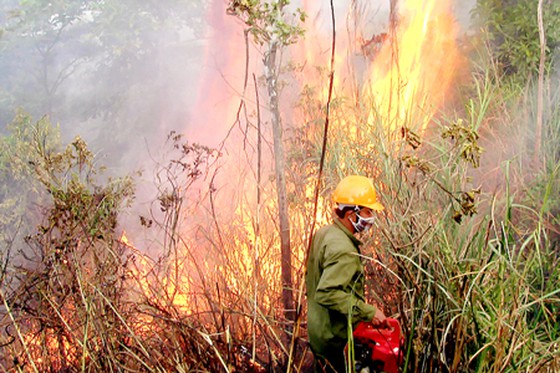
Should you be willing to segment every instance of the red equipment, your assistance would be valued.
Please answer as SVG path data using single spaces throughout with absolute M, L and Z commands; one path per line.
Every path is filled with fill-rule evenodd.
M 376 327 L 370 322 L 361 322 L 354 331 L 353 335 L 354 339 L 355 363 L 355 371 L 358 373 L 377 372 L 398 373 L 400 364 L 401 366 L 403 359 L 402 347 L 404 340 L 401 336 L 401 330 L 398 320 L 391 318 L 386 318 L 390 328 L 380 328 Z

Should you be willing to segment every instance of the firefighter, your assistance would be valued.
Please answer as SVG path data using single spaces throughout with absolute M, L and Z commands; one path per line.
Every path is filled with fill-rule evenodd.
M 365 176 L 352 175 L 341 180 L 333 193 L 333 200 L 336 204 L 333 223 L 318 230 L 313 238 L 306 271 L 306 281 L 308 305 L 308 332 L 311 348 L 315 356 L 315 369 L 319 372 L 346 372 L 344 350 L 350 333 L 348 316 L 351 315 L 352 326 L 356 326 L 359 321 L 371 322 L 378 327 L 385 325 L 386 317 L 379 309 L 365 302 L 364 291 L 364 270 L 360 255 L 360 242 L 354 235 L 366 231 L 372 226 L 375 213 L 385 209 L 378 201 L 376 192 L 371 180 Z

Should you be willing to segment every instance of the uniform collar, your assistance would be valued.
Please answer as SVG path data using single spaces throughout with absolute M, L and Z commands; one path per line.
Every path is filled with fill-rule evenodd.
M 351 240 L 358 250 L 359 250 L 359 246 L 362 245 L 362 242 L 355 237 L 342 223 L 339 219 L 335 218 L 334 220 L 334 224 L 346 234 Z

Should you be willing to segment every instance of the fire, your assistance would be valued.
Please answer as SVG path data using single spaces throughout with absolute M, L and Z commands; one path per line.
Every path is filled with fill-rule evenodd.
M 276 206 L 270 149 L 270 131 L 267 126 L 266 99 L 261 97 L 264 151 L 260 174 L 260 185 L 256 186 L 257 148 L 255 93 L 250 85 L 243 93 L 243 80 L 245 52 L 241 29 L 232 17 L 226 16 L 223 2 L 214 0 L 210 8 L 209 19 L 217 29 L 209 38 L 196 109 L 192 117 L 197 119 L 189 128 L 188 141 L 216 146 L 216 140 L 221 141 L 230 128 L 234 129 L 220 161 L 220 172 L 211 186 L 218 191 L 211 207 L 203 206 L 196 217 L 189 216 L 190 221 L 196 221 L 199 237 L 188 237 L 187 230 L 181 231 L 182 241 L 166 269 L 168 273 L 157 272 L 158 264 L 138 250 L 123 230 L 119 241 L 130 250 L 134 259 L 128 274 L 135 285 L 136 293 L 130 296 L 148 300 L 186 315 L 197 314 L 195 307 L 215 307 L 209 300 L 217 301 L 222 309 L 230 307 L 240 314 L 257 316 L 257 310 L 273 310 L 281 291 Z M 360 28 L 366 23 L 353 2 L 344 17 L 338 14 L 337 42 L 334 63 L 334 97 L 345 103 L 332 111 L 332 124 L 335 130 L 353 139 L 357 137 L 360 129 L 382 123 L 388 134 L 398 134 L 400 128 L 405 127 L 422 134 L 447 96 L 459 58 L 459 53 L 455 41 L 458 30 L 451 13 L 451 0 L 401 0 L 395 29 L 363 37 L 368 33 Z M 303 5 L 309 16 L 306 26 L 307 36 L 290 50 L 291 56 L 304 68 L 298 83 L 301 90 L 309 87 L 316 100 L 324 106 L 328 92 L 328 74 L 332 36 L 327 10 L 317 8 L 317 2 L 303 0 Z M 292 193 L 303 197 L 303 207 L 292 215 L 293 267 L 303 266 L 309 223 L 309 211 L 313 211 L 314 183 L 308 183 Z M 54 339 L 49 335 L 47 353 L 65 352 L 71 358 L 78 354 L 76 345 L 69 344 L 68 339 Z M 312 123 L 304 134 L 309 142 L 318 143 L 322 124 L 314 118 L 299 117 L 287 115 L 297 123 Z M 157 320 L 142 313 L 131 326 L 138 335 L 148 335 Z M 321 225 L 330 220 L 329 202 L 320 197 L 317 224 Z M 24 340 L 40 362 L 45 356 L 39 355 L 40 339 L 30 335 Z M 242 99 L 245 104 L 246 119 L 236 123 L 237 110 Z M 350 105 L 366 107 L 366 115 L 362 117 L 346 110 Z M 315 165 L 303 164 L 303 175 L 316 175 Z M 261 74 L 253 65 L 261 56 L 253 52 L 250 70 Z M 195 284 L 197 279 L 208 284 L 202 291 Z M 354 29 L 350 31 L 344 20 L 355 20 Z M 190 244 L 197 249 L 187 253 Z M 247 307 L 241 313 L 236 307 Z M 257 203 L 257 187 L 261 198 Z M 199 300 L 208 296 L 208 303 Z M 226 56 L 224 61 L 215 56 Z
M 201 229 L 208 240 L 192 238 L 194 247 L 206 246 L 207 252 L 196 258 L 209 283 L 224 283 L 235 294 L 246 297 L 253 293 L 261 305 L 267 307 L 273 303 L 266 298 L 270 294 L 259 293 L 257 281 L 260 277 L 279 278 L 278 236 L 274 223 L 276 207 L 270 149 L 265 151 L 262 164 L 261 203 L 256 202 L 256 150 L 257 146 L 255 93 L 250 78 L 254 70 L 257 79 L 263 66 L 257 65 L 262 56 L 250 48 L 249 82 L 245 91 L 243 77 L 246 53 L 241 28 L 234 18 L 226 15 L 223 3 L 214 0 L 210 7 L 209 20 L 215 28 L 209 35 L 198 99 L 189 131 L 189 141 L 206 143 L 211 138 L 213 147 L 228 134 L 228 140 L 219 163 L 220 172 L 212 180 L 216 193 L 207 217 L 199 219 L 208 224 Z M 346 102 L 363 104 L 368 112 L 362 119 L 342 112 L 333 111 L 332 125 L 352 137 L 357 137 L 360 128 L 382 123 L 389 133 L 399 133 L 400 127 L 406 127 L 421 134 L 446 98 L 458 60 L 458 51 L 455 43 L 457 28 L 451 15 L 450 0 L 401 0 L 395 28 L 372 36 L 360 28 L 367 22 L 353 1 L 345 16 L 337 15 L 338 21 L 336 52 L 334 60 L 335 84 L 334 88 L 335 98 L 345 98 Z M 290 47 L 290 58 L 294 58 L 302 68 L 303 73 L 298 88 L 310 87 L 319 102 L 326 103 L 328 83 L 325 79 L 330 60 L 331 36 L 329 11 L 317 8 L 317 2 L 302 1 L 310 20 L 305 26 L 307 34 L 298 44 Z M 176 276 L 171 276 L 161 283 L 173 297 L 172 304 L 188 313 L 193 300 L 185 294 L 197 292 L 187 270 Z M 303 262 L 305 235 L 309 221 L 300 211 L 293 219 L 292 228 L 301 241 L 294 245 L 294 261 Z M 144 274 L 150 272 L 150 264 L 140 261 L 137 275 L 140 287 L 144 293 L 154 292 Z M 270 131 L 267 125 L 268 115 L 262 89 L 260 99 L 265 149 L 269 149 Z M 306 200 L 303 212 L 311 211 L 315 183 L 308 183 L 302 195 Z M 317 219 L 321 225 L 330 219 L 328 201 L 321 200 Z M 319 125 L 304 134 L 314 143 L 321 129 Z M 353 31 L 349 32 L 343 21 L 356 20 Z M 236 122 L 241 101 L 245 106 L 240 121 Z M 279 281 L 270 280 L 269 288 L 279 290 Z M 121 240 L 125 245 L 132 245 L 123 233 Z M 291 119 L 291 108 L 282 114 Z M 261 212 L 257 229 L 256 211 Z M 312 175 L 316 170 L 309 169 L 304 173 Z
M 30 333 L 22 337 L 23 341 L 29 354 L 35 363 L 40 366 L 48 362 L 52 368 L 61 369 L 64 365 L 75 361 L 79 351 L 79 346 L 74 345 L 75 340 L 71 340 L 65 335 L 61 335 L 50 329 L 46 329 L 40 333 Z
M 377 34 L 365 29 L 375 12 L 368 9 L 369 4 L 350 1 L 345 15 L 341 4 L 337 4 L 336 52 L 334 58 L 334 97 L 347 105 L 332 112 L 331 125 L 350 139 L 357 138 L 362 128 L 382 124 L 389 134 L 399 134 L 402 127 L 422 134 L 446 98 L 458 61 L 458 51 L 455 41 L 458 31 L 452 15 L 450 0 L 401 0 L 397 11 L 395 28 L 391 29 L 388 16 L 381 22 L 386 28 Z M 260 186 L 264 201 L 258 206 L 255 198 L 256 170 L 256 105 L 251 76 L 254 71 L 257 79 L 262 72 L 261 54 L 250 47 L 249 83 L 245 92 L 243 78 L 246 54 L 241 27 L 233 17 L 226 16 L 223 4 L 215 0 L 210 7 L 209 20 L 214 28 L 208 39 L 204 76 L 200 83 L 198 103 L 192 117 L 198 120 L 191 127 L 191 141 L 203 141 L 211 134 L 214 140 L 227 132 L 229 137 L 221 159 L 220 172 L 213 185 L 218 191 L 213 202 L 220 232 L 226 239 L 217 245 L 218 238 L 211 238 L 208 247 L 220 246 L 224 259 L 210 255 L 204 259 L 209 268 L 218 268 L 230 288 L 240 292 L 249 290 L 252 273 L 277 273 L 279 254 L 263 247 L 278 240 L 274 227 L 270 225 L 255 231 L 255 211 L 277 211 L 274 202 L 274 183 L 269 180 L 274 171 L 269 152 L 263 156 L 262 173 L 264 181 Z M 303 0 L 302 5 L 309 17 L 305 25 L 306 35 L 298 44 L 289 47 L 289 56 L 302 68 L 298 83 L 300 89 L 309 88 L 319 103 L 325 104 L 328 91 L 328 75 L 332 37 L 329 9 L 308 0 Z M 263 88 L 260 99 L 264 142 L 271 142 L 268 126 L 268 115 Z M 283 108 L 284 126 L 290 127 L 287 117 L 297 123 L 312 123 L 315 118 L 292 117 L 292 108 Z M 311 212 L 314 183 L 307 183 L 303 195 L 307 202 L 302 210 Z M 308 221 L 301 213 L 293 218 L 292 229 L 306 230 Z M 315 143 L 322 126 L 314 124 L 304 135 Z M 350 105 L 365 107 L 366 115 L 349 113 L 346 109 Z M 319 210 L 317 218 L 323 223 L 330 219 L 329 208 Z M 302 261 L 303 245 L 294 244 L 294 259 Z M 240 121 L 234 127 L 241 101 L 245 104 Z M 284 100 L 292 100 L 287 89 L 282 92 Z M 328 205 L 327 201 L 320 201 L 320 208 Z M 218 55 L 226 56 L 225 60 L 217 60 Z M 305 173 L 312 174 L 317 170 L 309 169 Z M 272 212 L 266 219 L 275 218 Z M 208 233 L 214 229 L 209 223 Z M 230 259 L 236 262 L 221 263 Z M 254 267 L 259 259 L 259 268 Z
M 356 157 L 357 147 L 367 152 L 372 138 L 363 140 L 359 133 L 380 126 L 391 140 L 399 137 L 403 127 L 422 136 L 437 111 L 447 99 L 454 74 L 460 60 L 457 44 L 458 26 L 454 19 L 450 0 L 401 0 L 395 10 L 393 27 L 390 18 L 390 9 L 370 9 L 372 2 L 348 2 L 346 11 L 341 3 L 336 4 L 336 16 L 333 103 L 330 115 L 330 151 L 341 154 L 342 160 L 336 164 L 345 165 L 344 161 Z M 328 5 L 321 5 L 314 1 L 304 0 L 302 5 L 308 16 L 305 26 L 306 36 L 291 51 L 291 56 L 303 67 L 298 82 L 302 92 L 311 92 L 319 107 L 326 104 L 333 32 Z M 319 145 L 318 134 L 322 134 L 322 123 L 317 121 L 317 112 L 308 115 L 303 109 L 297 113 L 299 123 L 307 125 L 303 135 L 311 142 Z M 330 217 L 328 209 L 318 212 L 317 220 L 324 224 Z M 305 190 L 306 200 L 311 201 L 314 191 L 314 183 L 310 183 Z M 340 138 L 349 139 L 347 148 L 339 142 Z M 324 207 L 330 201 L 320 201 L 320 206 Z M 307 170 L 310 175 L 317 170 Z M 376 171 L 371 169 L 372 178 Z M 372 24 L 378 28 L 374 32 Z
M 129 247 L 134 248 L 134 246 L 131 241 L 130 241 L 126 235 L 126 233 L 123 229 L 123 231 L 120 238 L 120 242 L 124 244 L 125 246 Z
M 365 32 L 365 24 L 371 23 L 378 11 L 369 12 L 364 5 L 360 6 L 352 3 L 344 16 L 338 15 L 337 22 L 334 70 L 335 74 L 334 85 L 335 96 L 359 100 L 368 107 L 367 125 L 381 122 L 390 134 L 404 127 L 422 134 L 433 116 L 447 97 L 454 73 L 459 63 L 459 53 L 456 42 L 458 27 L 451 10 L 451 0 L 401 0 L 399 4 L 395 30 L 390 29 L 389 12 L 385 20 L 374 19 L 376 23 L 388 25 L 380 33 Z M 328 29 L 331 25 L 319 24 L 318 19 L 326 19 L 327 9 L 317 9 L 315 3 L 306 1 L 304 5 L 310 20 L 306 26 L 308 35 L 301 44 L 302 50 L 295 51 L 296 58 L 308 66 L 300 83 L 303 87 L 309 85 L 315 80 L 317 68 L 329 69 L 332 32 Z M 345 130 L 349 136 L 355 137 L 358 129 L 366 124 L 346 116 L 336 118 L 334 125 Z M 317 99 L 326 102 L 328 84 L 318 87 Z M 347 20 L 347 25 L 340 25 L 342 20 Z M 326 73 L 320 81 L 326 81 Z M 355 29 L 351 28 L 350 23 L 355 24 Z
M 381 117 L 386 127 L 392 130 L 405 126 L 422 133 L 426 128 L 432 117 L 445 98 L 451 83 L 459 58 L 459 54 L 456 44 L 457 26 L 452 16 L 449 0 L 405 0 L 400 2 L 398 25 L 393 38 L 388 37 L 368 70 L 368 81 L 364 88 L 364 95 L 370 97 L 373 105 L 369 118 L 370 123 L 375 120 L 377 114 Z
M 178 257 L 175 263 L 177 267 L 172 270 L 173 274 L 168 274 L 163 278 L 155 278 L 155 263 L 150 258 L 135 247 L 127 236 L 125 231 L 123 231 L 119 240 L 123 245 L 132 250 L 134 257 L 134 261 L 129 274 L 136 286 L 137 296 L 142 296 L 151 299 L 158 299 L 163 298 L 165 303 L 173 306 L 187 314 L 193 312 L 190 306 L 191 300 L 188 295 L 189 285 L 191 281 L 187 271 L 183 271 L 181 263 L 184 259 Z M 152 321 L 148 316 L 138 322 L 138 329 L 143 329 Z

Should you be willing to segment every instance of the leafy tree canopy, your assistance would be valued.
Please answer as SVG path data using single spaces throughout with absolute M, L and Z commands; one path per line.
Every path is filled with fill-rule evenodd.
M 153 123 L 161 106 L 159 102 L 161 94 L 154 94 L 154 89 L 162 85 L 161 80 L 168 79 L 163 64 L 170 59 L 167 47 L 179 48 L 186 35 L 198 36 L 202 31 L 202 20 L 205 4 L 202 0 L 184 1 L 169 0 L 140 2 L 129 0 L 86 1 L 64 0 L 52 1 L 21 0 L 4 3 L 0 9 L 0 121 L 5 124 L 10 121 L 19 106 L 36 118 L 46 114 L 64 126 L 71 122 L 76 126 L 85 125 L 100 132 L 110 123 L 114 127 L 113 136 L 105 141 L 106 145 L 116 141 L 115 133 L 130 138 L 130 133 L 125 133 L 132 122 L 137 129 Z
M 478 0 L 473 12 L 473 18 L 487 30 L 490 41 L 493 48 L 494 58 L 500 63 L 502 71 L 513 78 L 523 80 L 538 73 L 538 69 L 540 57 L 540 47 L 537 14 L 538 1 L 532 0 Z M 552 58 L 555 52 L 560 46 L 560 2 L 549 0 L 543 2 L 543 18 L 546 40 L 546 51 L 548 59 L 548 69 L 552 66 Z

